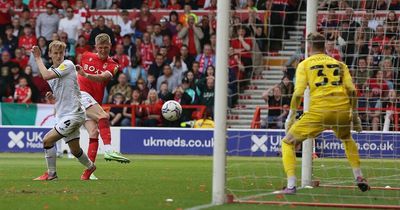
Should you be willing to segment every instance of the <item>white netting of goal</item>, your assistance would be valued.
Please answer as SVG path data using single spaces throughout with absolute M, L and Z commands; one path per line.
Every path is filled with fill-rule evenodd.
M 237 94 L 233 95 L 235 107 L 231 109 L 231 127 L 244 128 L 250 124 L 248 119 L 253 119 L 254 127 L 268 129 L 229 133 L 227 154 L 228 158 L 226 171 L 227 177 L 226 191 L 235 202 L 303 205 L 341 207 L 366 207 L 370 206 L 400 208 L 400 136 L 398 122 L 400 104 L 399 99 L 400 38 L 398 17 L 400 13 L 393 9 L 400 7 L 397 3 L 386 1 L 386 7 L 380 3 L 384 1 L 320 1 L 318 12 L 318 31 L 326 36 L 326 53 L 347 64 L 350 70 L 359 95 L 359 110 L 364 132 L 352 135 L 359 149 L 363 173 L 372 186 L 372 191 L 361 193 L 355 185 L 352 170 L 345 156 L 343 145 L 329 130 L 325 132 L 315 140 L 315 156 L 312 167 L 313 186 L 299 189 L 296 196 L 280 196 L 272 193 L 286 185 L 286 179 L 280 155 L 280 141 L 285 135 L 281 129 L 286 116 L 284 108 L 289 107 L 296 65 L 304 58 L 304 44 L 306 18 L 305 1 L 267 1 L 266 5 L 256 5 L 268 9 L 255 12 L 233 14 L 232 21 L 231 46 L 235 44 L 240 29 L 244 27 L 252 41 L 258 45 L 251 50 L 252 60 L 240 59 L 244 67 L 238 81 L 245 81 L 244 85 L 239 84 Z M 301 158 L 297 157 L 296 175 L 300 181 L 301 175 Z M 256 107 L 260 107 L 259 119 L 253 117 Z M 251 66 L 251 74 L 246 74 L 246 64 Z

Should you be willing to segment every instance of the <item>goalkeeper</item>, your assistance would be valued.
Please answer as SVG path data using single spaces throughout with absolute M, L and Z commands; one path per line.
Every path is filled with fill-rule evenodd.
M 344 64 L 325 54 L 325 37 L 318 33 L 310 33 L 307 38 L 308 45 L 307 49 L 310 56 L 299 64 L 296 71 L 295 91 L 291 100 L 290 111 L 285 124 L 287 134 L 282 141 L 282 156 L 284 169 L 287 176 L 287 186 L 279 193 L 286 194 L 292 194 L 296 193 L 296 183 L 295 168 L 296 162 L 295 145 L 300 143 L 308 138 L 315 138 L 322 132 L 327 129 L 332 129 L 337 137 L 343 142 L 347 158 L 352 168 L 356 182 L 361 191 L 366 191 L 370 189 L 366 179 L 363 178 L 360 166 L 360 161 L 357 147 L 351 135 L 351 124 L 353 124 L 353 129 L 358 132 L 361 132 L 361 123 L 357 111 L 357 104 L 356 91 L 351 78 L 348 67 Z M 308 85 L 310 89 L 310 102 L 309 111 L 304 113 L 296 122 L 296 111 L 299 106 L 305 89 Z

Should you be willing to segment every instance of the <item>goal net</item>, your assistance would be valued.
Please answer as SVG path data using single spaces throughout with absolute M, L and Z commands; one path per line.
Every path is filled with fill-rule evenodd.
M 239 203 L 274 204 L 283 205 L 301 205 L 325 207 L 376 208 L 400 208 L 400 135 L 398 121 L 400 104 L 399 99 L 400 49 L 399 4 L 395 1 L 318 1 L 317 30 L 326 37 L 326 53 L 348 65 L 358 92 L 358 107 L 363 127 L 363 133 L 352 133 L 360 154 L 362 171 L 371 186 L 371 191 L 361 192 L 356 186 L 352 170 L 345 155 L 343 143 L 334 136 L 333 131 L 325 131 L 313 141 L 312 182 L 309 186 L 301 186 L 301 146 L 297 147 L 297 158 L 296 171 L 298 191 L 294 197 L 273 193 L 286 185 L 287 181 L 283 168 L 280 150 L 281 139 L 285 136 L 283 126 L 294 85 L 296 65 L 304 58 L 304 42 L 306 23 L 306 1 L 298 1 L 265 1 L 264 5 L 255 4 L 257 8 L 246 13 L 237 12 L 232 14 L 231 29 L 231 44 L 237 41 L 242 27 L 257 46 L 252 49 L 252 60 L 241 59 L 243 65 L 244 79 L 247 83 L 238 85 L 237 100 L 233 102 L 234 106 L 230 111 L 229 126 L 235 128 L 261 128 L 256 130 L 245 129 L 228 133 L 227 144 L 226 191 L 228 195 L 228 202 Z M 246 64 L 251 65 L 250 75 L 245 73 L 248 71 Z

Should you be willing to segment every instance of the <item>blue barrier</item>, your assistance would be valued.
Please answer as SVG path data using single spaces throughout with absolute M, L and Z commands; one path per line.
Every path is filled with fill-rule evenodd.
M 214 142 L 212 130 L 164 128 L 154 128 L 150 129 L 142 128 L 117 128 L 119 133 L 115 133 L 121 138 L 114 141 L 120 143 L 120 152 L 127 154 L 144 154 L 167 155 L 212 155 L 212 150 Z M 228 131 L 227 154 L 233 156 L 278 156 L 280 153 L 280 144 L 281 140 L 284 136 L 284 132 L 280 130 L 239 130 L 233 129 Z M 362 158 L 400 158 L 400 132 L 364 132 L 359 134 L 352 134 L 359 148 L 359 153 Z M 18 127 L 10 126 L 0 128 L 0 152 L 43 152 L 43 146 L 42 141 L 45 134 L 50 128 L 25 127 Z M 343 145 L 334 136 L 332 132 L 324 132 L 316 141 L 316 153 L 321 157 L 345 157 Z

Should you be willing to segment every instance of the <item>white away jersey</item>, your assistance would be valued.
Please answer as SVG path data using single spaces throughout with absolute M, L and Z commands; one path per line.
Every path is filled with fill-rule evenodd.
M 53 92 L 56 101 L 55 106 L 56 114 L 56 118 L 59 119 L 65 116 L 70 115 L 84 115 L 84 112 L 81 106 L 80 100 L 81 96 L 79 88 L 77 81 L 77 75 L 76 68 L 72 61 L 68 60 L 64 60 L 58 67 L 50 67 L 49 70 L 55 72 L 58 77 L 47 81 Z

